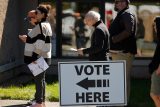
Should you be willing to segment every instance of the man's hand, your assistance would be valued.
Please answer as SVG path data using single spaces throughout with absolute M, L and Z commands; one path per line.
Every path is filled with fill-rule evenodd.
M 26 43 L 27 35 L 19 35 L 20 40 L 22 40 L 22 42 Z

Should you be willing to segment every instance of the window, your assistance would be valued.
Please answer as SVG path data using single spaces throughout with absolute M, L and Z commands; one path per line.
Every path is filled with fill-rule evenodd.
M 55 28 L 53 33 L 54 35 L 52 39 L 53 44 L 52 55 L 58 57 L 58 58 L 65 57 L 74 57 L 79 58 L 77 54 L 73 51 L 72 52 L 72 48 L 81 48 L 89 47 L 90 43 L 90 37 L 92 33 L 93 29 L 85 25 L 84 26 L 83 19 L 85 14 L 90 10 L 94 10 L 100 12 L 101 15 L 103 20 L 106 24 L 109 27 L 116 14 L 114 10 L 114 1 L 108 0 L 65 0 L 61 1 L 57 0 L 39 0 L 39 3 L 44 2 L 50 2 L 52 6 L 53 6 L 55 10 L 54 11 L 59 15 L 53 16 L 53 13 L 51 13 L 51 20 L 53 20 L 54 24 L 50 24 Z M 155 17 L 156 16 L 160 15 L 160 5 L 159 7 L 160 2 L 158 1 L 152 2 L 140 1 L 142 2 L 136 1 L 132 1 L 130 5 L 130 7 L 132 11 L 136 16 L 138 21 L 137 22 L 137 34 L 136 34 L 138 50 L 137 49 L 138 55 L 137 53 L 136 57 L 152 57 L 154 53 L 157 41 L 156 33 L 153 29 L 153 21 Z
M 134 13 L 137 19 L 137 32 L 136 36 L 137 42 L 137 53 L 136 57 L 152 57 L 154 53 L 156 46 L 157 41 L 157 37 L 155 32 L 153 28 L 154 23 L 154 18 L 159 15 L 160 15 L 160 7 L 157 2 L 149 2 L 151 3 L 143 2 L 134 2 L 130 4 L 130 8 L 132 12 L 133 13 Z M 106 2 L 105 5 L 105 15 L 106 25 L 109 27 L 110 24 L 114 18 L 116 14 L 116 12 L 114 10 L 114 3 L 112 2 Z
M 76 49 L 81 48 L 85 48 L 90 46 L 90 43 L 91 35 L 94 29 L 85 25 L 83 21 L 84 19 L 85 14 L 90 10 L 93 10 L 98 12 L 101 13 L 101 7 L 100 9 L 101 3 L 102 2 L 97 2 L 94 0 L 94 2 L 92 1 L 88 2 L 84 1 L 68 2 L 64 0 L 64 2 L 62 2 L 62 56 L 67 56 L 78 57 L 77 52 L 76 54 L 73 50 L 74 48 Z

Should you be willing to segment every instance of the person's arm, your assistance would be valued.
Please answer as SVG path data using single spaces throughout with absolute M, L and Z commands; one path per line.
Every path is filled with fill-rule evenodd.
M 112 37 L 112 39 L 113 43 L 117 43 L 122 41 L 130 36 L 135 29 L 134 26 L 135 28 L 135 20 L 134 16 L 128 13 L 127 13 L 122 16 L 121 17 L 122 21 L 121 19 L 121 23 L 123 23 L 125 29 L 120 33 L 119 34 Z
M 97 53 L 103 49 L 104 41 L 104 36 L 105 38 L 104 32 L 100 29 L 95 29 L 94 36 L 93 38 L 95 39 L 91 41 L 94 42 L 93 45 L 92 44 L 90 48 L 83 49 L 83 53 L 86 54 L 92 54 Z
M 159 70 L 158 69 L 160 64 L 160 43 L 158 42 L 155 50 L 154 55 L 151 62 L 150 61 L 149 67 L 149 71 L 151 75 L 155 70 L 158 70 L 157 73 Z

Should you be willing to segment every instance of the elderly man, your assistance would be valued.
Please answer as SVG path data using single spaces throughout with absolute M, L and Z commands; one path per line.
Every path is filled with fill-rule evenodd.
M 95 28 L 93 33 L 91 37 L 91 46 L 89 48 L 85 48 L 84 50 L 84 48 L 78 49 L 78 54 L 82 56 L 85 54 L 89 54 L 89 60 L 92 61 L 102 61 L 106 60 L 106 52 L 110 51 L 109 50 L 109 41 L 108 43 L 109 36 L 109 32 L 106 26 L 100 19 L 100 14 L 94 11 L 89 11 L 85 16 L 84 20 L 85 24 L 89 26 L 93 26 Z
M 110 34 L 110 52 L 113 60 L 125 60 L 126 62 L 126 73 L 127 91 L 127 98 L 129 102 L 130 90 L 130 73 L 132 65 L 133 59 L 134 61 L 134 56 L 137 52 L 136 40 L 135 36 L 136 30 L 136 19 L 134 15 L 129 11 L 129 5 L 130 1 L 128 0 L 115 0 L 115 6 L 114 10 L 118 12 L 117 15 L 110 26 L 109 30 Z

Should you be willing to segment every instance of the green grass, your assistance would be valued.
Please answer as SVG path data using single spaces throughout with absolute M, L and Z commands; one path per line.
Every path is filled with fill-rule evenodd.
M 131 94 L 130 98 L 129 107 L 154 107 L 153 101 L 151 99 L 149 95 L 150 87 L 150 79 L 132 79 L 131 84 Z M 17 87 L 19 86 L 12 86 L 5 88 L 0 87 L 0 99 L 18 99 L 25 100 L 32 99 L 34 97 L 35 89 L 34 83 L 32 83 L 25 86 Z M 59 99 L 59 85 L 58 80 L 53 80 L 55 81 L 47 81 L 46 94 L 46 99 L 49 101 L 58 101 Z
M 35 85 L 33 84 L 29 85 L 20 87 L 12 86 L 5 88 L 0 88 L 0 99 L 13 99 L 20 100 L 18 99 L 25 100 L 33 99 L 35 91 Z M 58 101 L 59 97 L 58 84 L 59 83 L 55 83 L 53 84 L 48 84 L 46 87 L 46 99 L 50 101 Z
M 7 84 L 7 86 L 3 85 L 4 86 L 0 86 L 0 99 L 9 99 L 22 100 L 26 100 L 33 99 L 34 97 L 35 89 L 35 85 L 33 80 L 32 80 L 27 84 L 18 84 L 18 86 L 12 85 L 11 86 Z M 52 76 L 46 76 L 46 84 L 47 82 L 46 89 L 46 100 L 51 101 L 59 101 L 59 90 L 58 77 L 56 76 L 50 75 Z
M 5 88 L 0 88 L 0 98 L 3 99 L 18 99 L 16 100 L 21 99 L 25 99 L 26 100 L 32 98 L 35 91 L 34 89 L 34 85 L 29 85 L 25 87 L 20 87 L 12 86 Z

